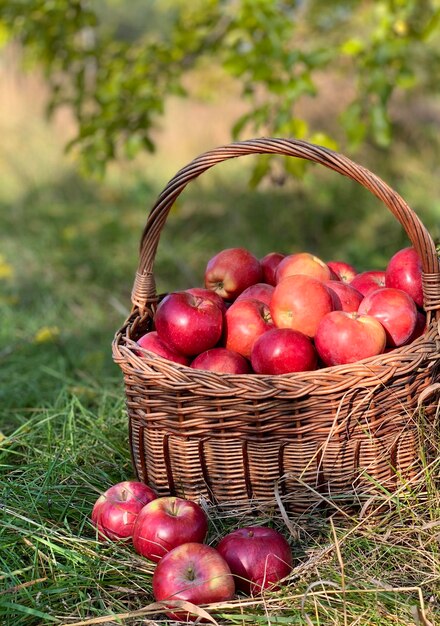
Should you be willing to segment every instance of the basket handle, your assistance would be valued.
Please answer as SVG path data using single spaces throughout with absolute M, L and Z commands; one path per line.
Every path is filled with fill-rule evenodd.
M 154 304 L 158 300 L 153 271 L 153 266 L 161 232 L 171 208 L 188 183 L 213 166 L 224 161 L 246 155 L 257 154 L 276 154 L 301 158 L 318 163 L 358 182 L 380 199 L 400 222 L 421 259 L 424 301 L 424 307 L 428 314 L 429 319 L 434 315 L 440 320 L 440 267 L 433 239 L 419 218 L 401 197 L 383 181 L 373 173 L 341 154 L 327 148 L 296 139 L 268 138 L 259 138 L 232 143 L 203 153 L 180 170 L 168 183 L 158 198 L 150 212 L 141 238 L 139 263 L 131 295 L 133 306 L 143 312 L 148 304 Z

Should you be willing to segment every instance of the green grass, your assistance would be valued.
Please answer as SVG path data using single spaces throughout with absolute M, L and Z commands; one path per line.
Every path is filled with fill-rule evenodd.
M 111 339 L 130 309 L 130 293 L 137 262 L 138 241 L 149 208 L 159 188 L 142 180 L 130 186 L 87 183 L 70 174 L 54 185 L 33 188 L 0 206 L 1 251 L 0 270 L 0 619 L 2 626 L 70 625 L 75 623 L 136 624 L 168 623 L 154 606 L 151 588 L 152 566 L 127 546 L 98 543 L 88 518 L 97 495 L 113 483 L 132 477 L 122 378 L 111 357 Z M 280 592 L 253 599 L 242 597 L 210 611 L 221 624 L 405 625 L 438 623 L 440 579 L 439 531 L 440 499 L 438 488 L 440 461 L 434 457 L 426 462 L 420 482 L 406 486 L 396 495 L 383 494 L 394 506 L 381 516 L 364 518 L 307 516 L 286 520 L 280 510 L 262 511 L 251 521 L 272 524 L 289 537 L 296 560 L 294 572 Z M 381 267 L 390 253 L 406 242 L 401 230 L 375 200 L 346 180 L 341 184 L 326 173 L 318 183 L 310 177 L 287 188 L 252 191 L 246 188 L 247 168 L 227 166 L 189 189 L 173 211 L 161 238 L 156 266 L 159 290 L 167 290 L 200 283 L 207 258 L 223 247 L 245 245 L 260 255 L 271 250 L 309 249 L 328 259 L 337 256 L 364 267 Z M 213 544 L 228 530 L 250 520 L 209 508 L 210 527 L 208 541 Z
M 126 421 L 121 389 L 116 384 L 114 389 L 83 388 L 83 398 L 65 388 L 50 407 L 37 412 L 2 442 L 0 461 L 2 470 L 1 493 L 0 567 L 2 584 L 0 595 L 0 623 L 7 625 L 69 624 L 83 621 L 92 624 L 95 617 L 108 616 L 106 623 L 144 623 L 128 617 L 152 603 L 151 582 L 153 567 L 128 546 L 98 543 L 89 521 L 90 512 L 98 493 L 115 482 L 132 476 L 127 444 Z M 439 573 L 439 545 L 440 496 L 433 487 L 431 493 L 407 485 L 394 499 L 393 511 L 378 517 L 367 517 L 360 521 L 348 518 L 325 519 L 317 517 L 292 520 L 293 529 L 288 527 L 279 513 L 263 512 L 251 522 L 273 524 L 290 539 L 296 560 L 294 573 L 282 590 L 251 601 L 243 597 L 215 611 L 219 623 L 232 624 L 406 624 L 414 624 L 414 610 L 423 606 L 432 624 L 438 605 Z M 223 533 L 250 520 L 209 509 L 210 525 L 208 541 L 214 544 Z M 432 482 L 439 469 L 439 460 L 425 470 L 425 479 Z M 162 620 L 156 609 L 148 618 Z M 118 614 L 126 616 L 119 621 L 111 616 Z

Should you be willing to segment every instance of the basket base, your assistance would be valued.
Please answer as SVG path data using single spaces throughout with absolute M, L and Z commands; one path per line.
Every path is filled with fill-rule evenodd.
M 319 446 L 313 442 L 304 443 L 296 442 L 281 444 L 275 441 L 231 441 L 183 438 L 154 429 L 150 431 L 132 418 L 130 434 L 134 466 L 138 479 L 146 483 L 160 495 L 175 495 L 188 499 L 208 502 L 222 510 L 239 512 L 268 509 L 282 506 L 291 513 L 299 515 L 319 510 L 327 510 L 334 513 L 339 510 L 359 512 L 370 498 L 393 493 L 408 481 L 413 481 L 421 468 L 417 451 L 420 443 L 416 430 L 410 429 L 382 438 L 327 442 Z

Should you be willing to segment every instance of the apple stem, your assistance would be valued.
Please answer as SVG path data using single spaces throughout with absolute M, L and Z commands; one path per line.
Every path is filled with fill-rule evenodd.
M 177 517 L 179 509 L 178 504 L 176 499 L 174 499 L 170 510 L 170 514 L 175 517 Z
M 191 565 L 187 570 L 187 579 L 191 581 L 194 581 L 195 579 L 195 571 L 193 567 Z

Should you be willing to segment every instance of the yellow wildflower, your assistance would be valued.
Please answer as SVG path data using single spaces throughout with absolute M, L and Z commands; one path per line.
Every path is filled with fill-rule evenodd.
M 8 263 L 3 255 L 0 255 L 0 280 L 5 280 L 10 279 L 13 277 L 14 271 L 12 266 Z
M 34 337 L 34 343 L 43 343 L 52 342 L 56 340 L 60 333 L 59 327 L 53 326 L 51 327 L 45 326 L 38 330 Z

